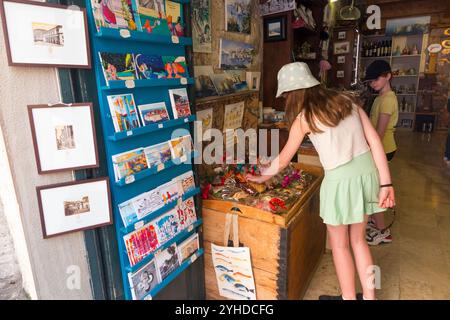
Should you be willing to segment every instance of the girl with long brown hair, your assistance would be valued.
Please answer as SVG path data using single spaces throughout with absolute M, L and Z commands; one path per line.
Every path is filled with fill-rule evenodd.
M 368 216 L 395 205 L 395 198 L 388 166 L 382 144 L 378 135 L 364 111 L 346 94 L 325 88 L 313 77 L 306 63 L 295 62 L 282 67 L 278 74 L 278 88 L 277 97 L 283 95 L 286 100 L 286 115 L 290 125 L 290 134 L 286 145 L 277 157 L 262 172 L 261 176 L 247 175 L 248 180 L 261 183 L 275 175 L 289 164 L 292 158 L 296 154 L 306 133 L 315 147 L 325 171 L 325 176 L 320 189 L 320 215 L 326 225 L 336 270 L 342 293 L 340 296 L 320 296 L 319 299 L 356 299 L 356 293 L 354 276 L 356 267 L 363 290 L 362 299 L 375 299 L 375 294 L 372 257 L 365 238 L 365 230 Z M 355 261 L 353 261 L 350 245 L 353 251 Z

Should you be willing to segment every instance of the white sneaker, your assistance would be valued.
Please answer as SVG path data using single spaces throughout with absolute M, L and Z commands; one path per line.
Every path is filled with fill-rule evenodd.
M 388 243 L 392 242 L 392 237 L 390 231 L 390 229 L 387 229 L 383 231 L 381 230 L 377 230 L 371 233 L 366 235 L 366 239 L 368 244 L 373 246 L 378 245 L 384 243 Z

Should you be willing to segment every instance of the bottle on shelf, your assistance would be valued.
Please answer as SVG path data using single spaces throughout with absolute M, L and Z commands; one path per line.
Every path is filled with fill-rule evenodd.
M 418 49 L 416 43 L 413 47 L 411 54 L 414 55 L 418 55 Z
M 388 54 L 386 55 L 390 56 L 391 54 L 392 44 L 392 40 L 389 40 L 388 43 Z
M 431 133 L 432 132 L 433 124 L 434 123 L 430 122 L 428 128 L 428 132 Z
M 405 97 L 403 97 L 401 103 L 401 108 L 402 112 L 405 112 L 406 106 L 406 101 Z

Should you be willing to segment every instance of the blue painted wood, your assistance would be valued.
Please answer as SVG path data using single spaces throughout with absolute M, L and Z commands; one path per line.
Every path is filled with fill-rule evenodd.
M 101 29 L 101 33 L 97 33 L 89 0 L 86 3 L 91 44 L 93 67 L 95 73 L 98 90 L 99 110 L 95 110 L 100 115 L 104 140 L 108 173 L 111 183 L 112 206 L 114 213 L 114 224 L 117 239 L 123 285 L 126 299 L 132 299 L 128 277 L 128 272 L 137 271 L 141 264 L 130 267 L 129 261 L 123 239 L 123 231 L 133 231 L 124 226 L 118 208 L 118 204 L 157 187 L 190 170 L 195 170 L 190 160 L 185 163 L 168 162 L 164 169 L 158 172 L 154 169 L 149 169 L 137 174 L 133 183 L 125 184 L 124 180 L 115 184 L 112 156 L 135 148 L 144 147 L 167 141 L 176 136 L 192 133 L 191 125 L 196 116 L 189 117 L 186 123 L 185 119 L 174 119 L 169 96 L 168 89 L 188 87 L 188 92 L 192 92 L 193 78 L 187 78 L 187 83 L 183 84 L 180 79 L 134 80 L 134 88 L 127 88 L 124 81 L 109 81 L 109 86 L 106 85 L 99 57 L 99 52 L 123 53 L 136 53 L 155 54 L 169 56 L 188 56 L 187 47 L 192 44 L 192 38 L 179 38 L 180 44 L 173 44 L 170 37 L 164 37 L 142 33 L 131 32 L 131 38 L 121 38 L 119 30 Z M 171 120 L 163 124 L 162 129 L 158 125 L 133 129 L 131 134 L 126 132 L 116 133 L 114 127 L 108 105 L 107 95 L 133 93 L 136 105 L 160 102 L 165 102 Z M 186 229 L 170 241 L 179 243 L 195 232 L 197 227 L 203 223 L 199 218 L 194 228 Z M 152 294 L 152 297 L 190 265 L 185 263 L 165 280 Z M 162 210 L 153 214 L 146 219 L 154 218 L 166 212 Z M 192 65 L 188 65 L 189 75 L 193 74 Z M 190 0 L 178 0 L 176 2 L 188 4 Z M 197 215 L 201 216 L 198 203 L 196 203 Z M 200 190 L 196 189 L 194 194 L 198 195 Z M 194 101 L 191 93 L 190 100 Z

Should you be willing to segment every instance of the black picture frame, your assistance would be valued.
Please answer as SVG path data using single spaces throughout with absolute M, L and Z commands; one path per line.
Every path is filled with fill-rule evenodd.
M 264 20 L 264 41 L 267 42 L 281 41 L 286 40 L 286 16 L 276 16 L 278 17 L 274 17 L 266 18 Z M 279 31 L 278 33 L 277 31 L 275 35 L 271 34 L 270 35 L 271 29 L 271 27 L 277 27 L 279 24 Z

